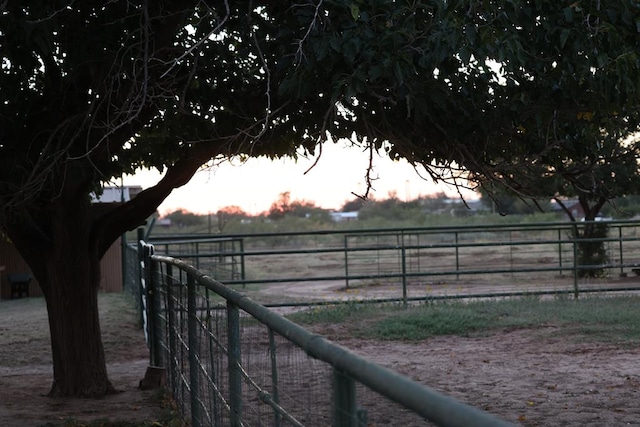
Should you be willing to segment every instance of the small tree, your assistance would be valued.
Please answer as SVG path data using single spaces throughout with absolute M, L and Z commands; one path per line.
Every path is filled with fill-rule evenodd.
M 203 215 L 198 215 L 183 209 L 179 209 L 165 215 L 164 218 L 171 220 L 172 225 L 175 225 L 182 228 L 187 227 L 200 226 L 206 224 L 206 219 Z
M 287 216 L 293 216 L 303 218 L 309 218 L 315 214 L 322 214 L 323 210 L 315 205 L 313 202 L 304 200 L 291 200 L 290 196 L 290 192 L 284 192 L 279 195 L 277 200 L 273 202 L 267 214 L 267 217 L 274 220 L 282 219 Z
M 240 219 L 248 217 L 248 214 L 241 209 L 240 207 L 236 206 L 227 206 L 217 211 L 217 215 L 216 213 L 218 228 L 218 232 L 222 233 L 229 222 Z
M 271 219 L 281 219 L 290 212 L 291 208 L 290 192 L 284 192 L 279 195 L 277 200 L 273 202 L 267 213 L 267 217 Z
M 341 209 L 341 211 L 346 212 L 358 211 L 364 206 L 365 202 L 365 200 L 361 198 L 357 197 L 353 199 L 344 203 Z

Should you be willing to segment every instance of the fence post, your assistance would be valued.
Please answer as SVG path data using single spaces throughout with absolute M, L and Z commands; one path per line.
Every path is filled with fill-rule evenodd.
M 578 246 L 577 239 L 574 235 L 573 242 L 573 270 L 574 292 L 574 299 L 578 299 L 579 295 L 578 276 L 578 249 L 577 244 Z
M 344 251 L 345 271 L 345 286 L 348 290 L 349 286 L 349 278 L 348 257 L 348 235 L 345 234 L 343 239 L 344 243 Z
M 513 239 L 513 230 L 509 230 L 509 252 L 511 276 L 512 277 L 514 276 L 513 267 L 514 269 L 513 252 L 513 243 L 512 245 Z
M 195 267 L 198 269 L 200 269 L 200 264 L 199 247 L 199 242 L 195 242 L 195 252 L 197 256 L 196 259 Z
M 161 334 L 159 310 L 160 306 L 160 285 L 156 281 L 158 264 L 149 257 L 153 254 L 153 246 L 149 246 L 150 250 L 147 256 L 148 261 L 147 288 L 147 303 L 149 307 L 149 320 L 150 330 L 149 334 L 150 338 L 151 366 L 162 366 L 161 357 L 161 347 L 160 343 L 162 334 Z
M 144 249 L 146 245 L 144 241 L 144 229 L 138 227 L 137 231 L 138 265 L 137 276 L 138 284 L 138 293 L 137 291 L 138 304 L 140 308 L 139 313 L 140 316 L 139 321 L 143 326 L 145 334 L 147 333 L 146 327 L 145 314 L 146 306 L 144 292 L 145 294 L 144 273 L 145 257 Z
M 242 418 L 242 376 L 240 368 L 241 364 L 240 325 L 239 307 L 227 299 L 228 357 L 229 383 L 230 427 L 237 427 L 241 426 Z
M 175 309 L 173 293 L 174 280 L 173 275 L 173 266 L 167 262 L 166 266 L 167 278 L 166 293 L 167 307 L 166 305 L 167 315 L 167 323 L 168 346 L 169 346 L 168 369 L 169 373 L 168 378 L 170 387 L 175 394 L 175 388 L 176 382 L 173 380 L 178 377 L 178 375 L 175 358 L 173 356 L 177 350 L 175 332 Z
M 459 272 L 460 268 L 459 259 L 459 235 L 457 231 L 454 233 L 455 239 L 455 252 L 456 272 L 456 280 L 459 280 L 460 277 Z
M 195 279 L 190 273 L 187 277 L 188 332 L 188 348 L 189 364 L 190 388 L 191 426 L 198 427 L 202 426 L 202 422 L 200 413 L 199 392 L 199 375 L 198 356 L 200 351 L 198 337 L 197 338 L 198 320 L 197 316 L 196 283 Z
M 142 243 L 142 250 L 142 289 L 141 293 L 142 305 L 142 310 L 144 311 L 143 324 L 149 349 L 149 357 L 151 366 L 157 366 L 156 349 L 157 344 L 155 341 L 156 337 L 155 328 L 155 308 L 153 274 L 153 264 L 151 257 L 154 252 L 154 246 Z
M 406 307 L 407 305 L 407 280 L 406 257 L 406 249 L 403 243 L 403 245 L 401 249 L 401 253 L 402 261 L 401 259 L 402 275 L 402 284 L 403 302 L 403 306 Z
M 241 256 L 240 254 L 241 266 L 241 279 L 243 283 L 243 289 L 247 288 L 246 287 L 246 283 L 245 282 L 246 278 L 245 269 L 245 264 L 244 243 L 244 239 L 240 239 L 240 248 Z
M 620 277 L 625 277 L 624 268 L 623 246 L 622 233 L 622 226 L 618 224 L 618 233 L 619 251 L 620 257 L 619 255 L 620 261 Z
M 333 427 L 356 427 L 358 418 L 357 416 L 358 412 L 357 410 L 356 395 L 355 381 L 339 370 L 334 368 L 333 371 L 334 419 Z
M 269 335 L 270 357 L 271 361 L 272 397 L 273 401 L 277 404 L 279 404 L 278 375 L 277 362 L 275 336 L 274 330 L 270 328 L 268 329 Z M 278 411 L 274 411 L 274 427 L 280 427 L 282 415 Z
M 562 250 L 562 229 L 558 229 L 557 232 L 558 236 L 557 241 L 558 239 L 558 248 L 559 268 L 559 275 L 563 277 Z

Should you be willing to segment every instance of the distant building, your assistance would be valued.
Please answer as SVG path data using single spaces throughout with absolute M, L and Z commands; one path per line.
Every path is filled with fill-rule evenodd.
M 463 199 L 459 197 L 451 198 L 445 198 L 431 199 L 427 198 L 422 200 L 422 205 L 424 213 L 437 214 L 448 214 L 452 216 L 466 216 L 473 215 L 481 211 L 486 210 L 486 208 L 482 199 Z
M 569 210 L 574 219 L 584 218 L 585 214 L 583 209 L 579 202 L 578 198 L 572 199 L 562 200 L 563 205 Z M 568 218 L 567 212 L 562 208 L 560 204 L 553 200 L 550 205 L 550 209 L 554 212 L 559 216 L 563 218 Z
M 125 186 L 123 187 L 109 186 L 104 188 L 102 194 L 98 196 L 94 193 L 91 194 L 92 202 L 97 203 L 119 203 L 123 201 L 125 202 L 129 201 L 139 194 L 142 190 L 142 186 Z
M 172 226 L 172 222 L 170 218 L 158 218 L 157 220 L 156 218 L 155 224 L 156 226 L 165 227 L 170 227 Z
M 331 212 L 330 215 L 332 220 L 336 222 L 349 221 L 353 220 L 357 220 L 359 215 L 359 211 L 351 211 L 347 212 Z

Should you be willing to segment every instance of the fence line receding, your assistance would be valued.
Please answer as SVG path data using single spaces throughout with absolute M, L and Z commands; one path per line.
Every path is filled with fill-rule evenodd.
M 304 426 L 433 425 L 452 427 L 473 426 L 507 426 L 511 424 L 413 381 L 386 368 L 377 365 L 309 331 L 213 279 L 208 275 L 183 261 L 166 256 L 154 255 L 152 246 L 143 245 L 142 291 L 141 296 L 150 348 L 151 364 L 166 368 L 169 387 L 180 409 L 193 426 Z

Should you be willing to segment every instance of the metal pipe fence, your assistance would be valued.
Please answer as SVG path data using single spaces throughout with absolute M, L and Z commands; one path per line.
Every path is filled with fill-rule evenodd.
M 299 289 L 309 284 L 323 282 L 346 291 L 381 285 L 396 287 L 395 298 L 404 300 L 461 296 L 492 292 L 511 293 L 571 293 L 577 296 L 581 291 L 633 289 L 627 284 L 602 286 L 602 279 L 617 278 L 640 272 L 640 224 L 636 221 L 612 221 L 608 222 L 559 223 L 394 229 L 326 231 L 299 233 L 268 233 L 257 235 L 178 236 L 151 240 L 163 254 L 186 259 L 227 285 L 256 286 L 285 283 Z M 227 260 L 223 263 L 236 265 L 236 274 L 229 276 L 218 275 L 217 270 L 205 267 L 210 259 Z M 588 244 L 601 244 L 607 253 L 597 262 L 582 256 L 581 248 Z M 608 229 L 605 237 L 578 238 L 575 233 L 595 224 Z M 217 240 L 236 242 L 225 251 L 204 250 L 205 241 L 215 245 Z M 187 241 L 199 242 L 199 251 L 184 251 L 180 249 Z
M 142 264 L 141 299 L 146 314 L 151 363 L 166 368 L 169 387 L 181 411 L 193 426 L 319 426 L 418 425 L 498 427 L 512 425 L 485 412 L 467 405 L 365 359 L 309 331 L 215 280 L 202 271 L 181 260 L 154 254 L 152 246 L 141 243 Z

